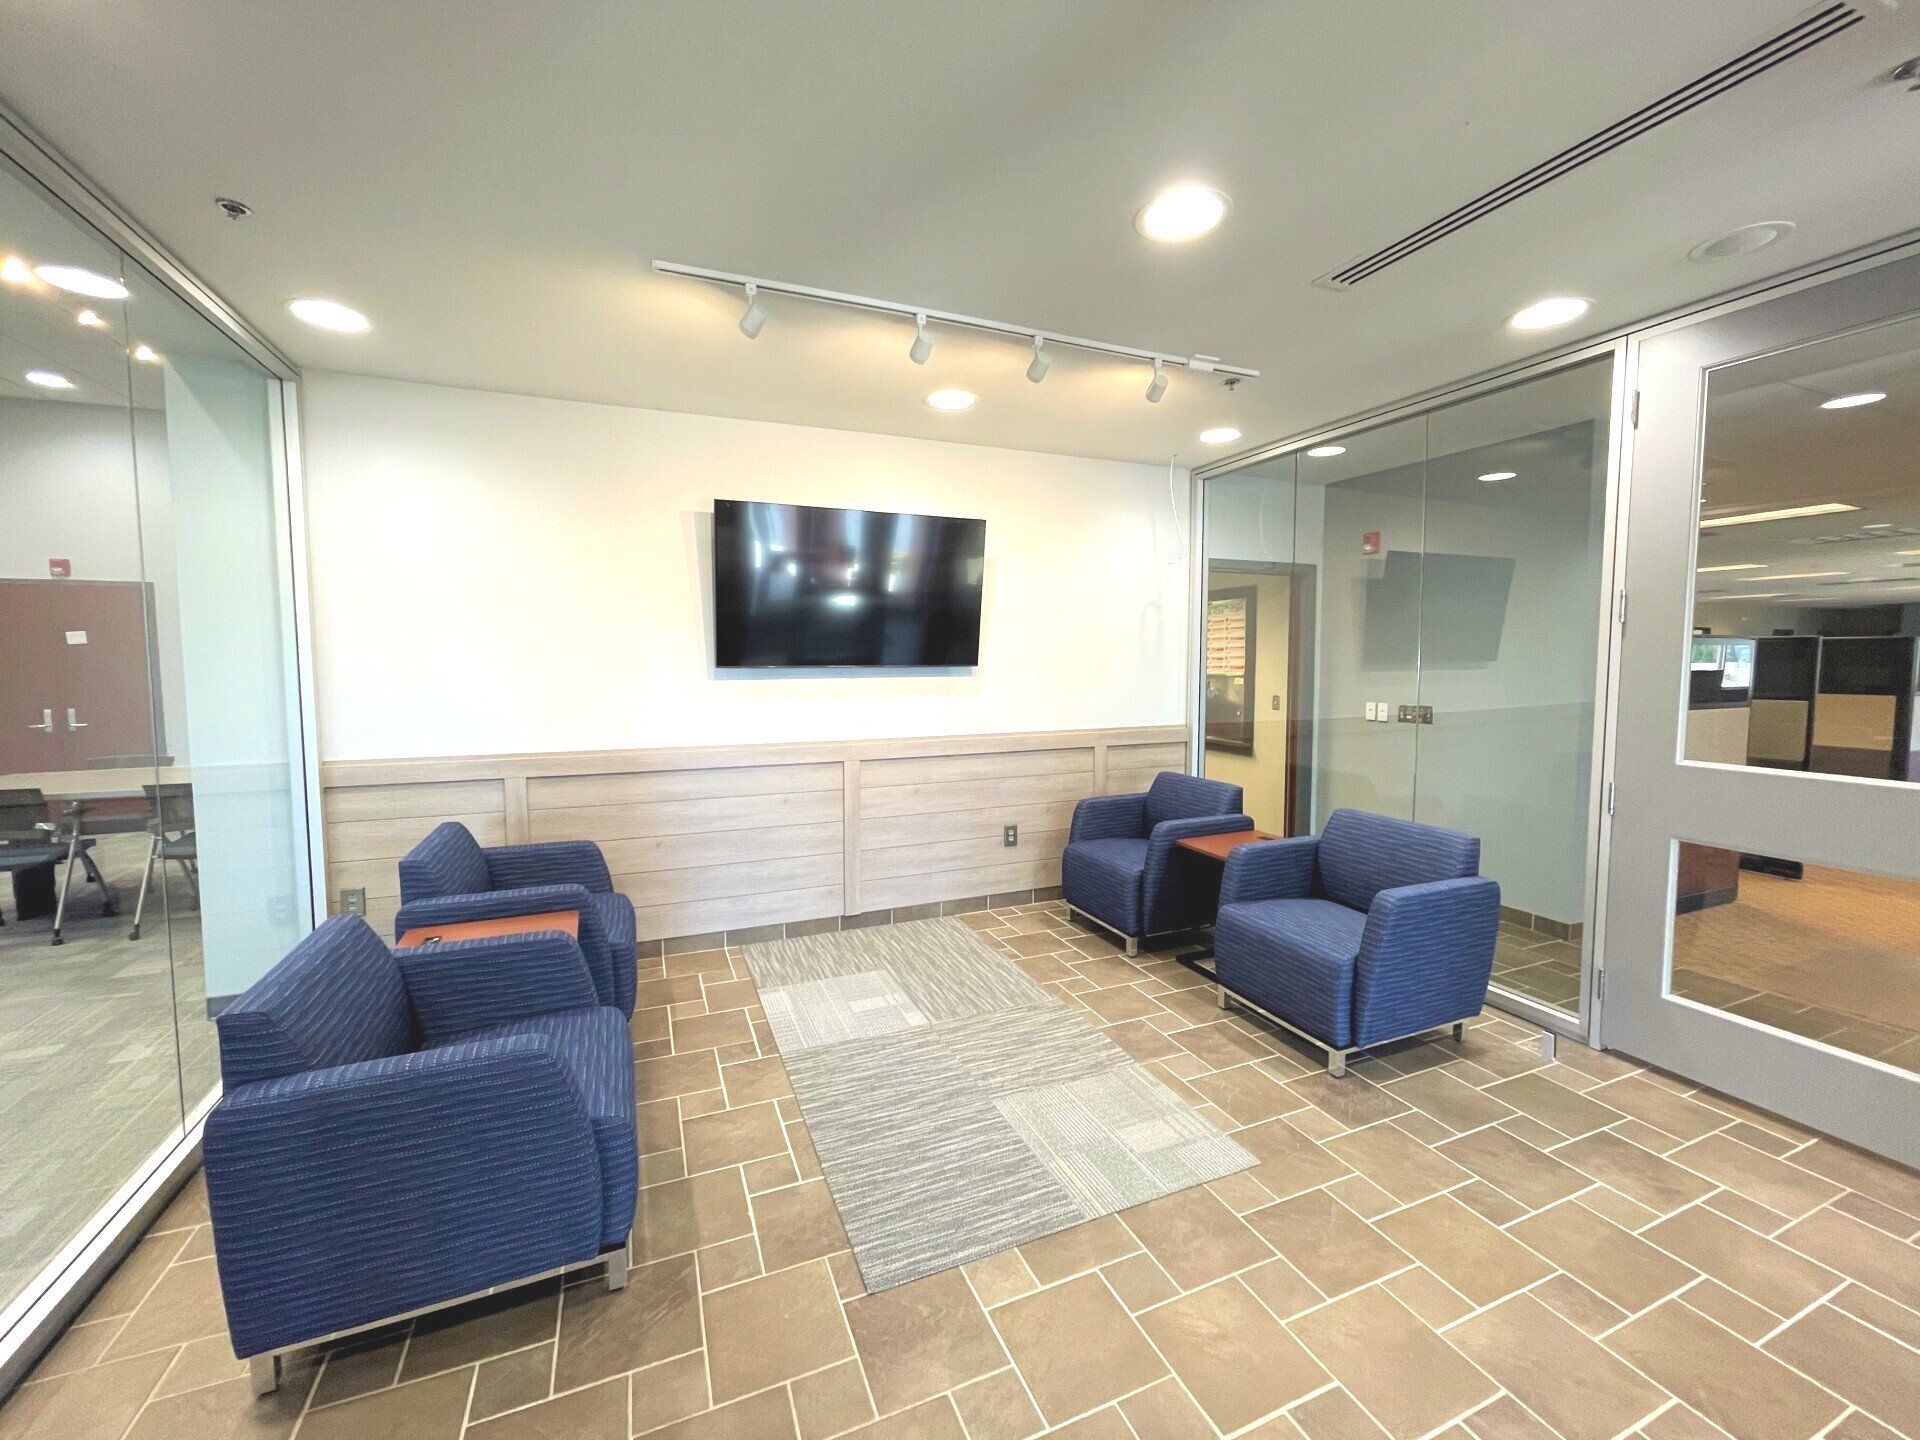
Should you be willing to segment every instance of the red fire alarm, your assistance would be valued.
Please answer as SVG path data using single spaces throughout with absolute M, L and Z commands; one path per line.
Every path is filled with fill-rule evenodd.
M 1368 557 L 1375 557 L 1382 554 L 1382 532 L 1376 531 L 1364 532 L 1362 539 L 1362 555 Z
M 70 558 L 49 558 L 49 573 L 52 578 L 71 578 L 72 568 Z

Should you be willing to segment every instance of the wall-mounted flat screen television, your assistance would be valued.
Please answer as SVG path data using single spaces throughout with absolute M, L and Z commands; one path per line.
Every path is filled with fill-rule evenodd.
M 984 520 L 716 499 L 713 526 L 715 657 L 718 668 L 967 667 L 978 665 L 984 566 Z

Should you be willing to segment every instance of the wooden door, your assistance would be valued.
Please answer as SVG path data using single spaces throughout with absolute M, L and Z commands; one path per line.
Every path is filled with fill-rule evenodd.
M 152 653 L 149 588 L 136 581 L 0 580 L 0 694 L 4 694 L 4 730 L 0 730 L 0 774 L 87 767 L 103 760 L 154 756 L 155 717 L 149 678 Z M 53 731 L 38 729 L 47 710 L 52 712 Z
M 70 737 L 61 706 L 63 657 L 48 643 L 54 615 L 48 581 L 0 580 L 0 776 L 72 768 Z

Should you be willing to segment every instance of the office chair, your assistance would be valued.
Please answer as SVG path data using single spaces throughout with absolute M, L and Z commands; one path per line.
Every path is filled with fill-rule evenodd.
M 0 790 L 0 870 L 14 875 L 17 918 L 28 918 L 26 904 L 36 904 L 36 914 L 44 914 L 48 904 L 54 909 L 53 945 L 64 944 L 62 932 L 74 864 L 80 862 L 89 880 L 101 889 L 104 916 L 118 913 L 115 901 L 90 853 L 95 841 L 80 834 L 77 818 L 62 822 L 49 821 L 47 801 L 39 789 Z M 64 860 L 66 870 L 55 901 L 51 879 L 53 871 Z M 27 872 L 29 889 L 23 895 L 20 875 Z M 36 882 L 33 872 L 44 872 L 45 879 Z
M 199 899 L 197 883 L 197 845 L 192 785 L 187 783 L 169 783 L 158 785 L 143 785 L 151 815 L 147 823 L 152 839 L 140 887 L 134 922 L 128 938 L 136 941 L 140 935 L 145 900 L 156 862 L 163 866 L 169 860 L 178 863 L 197 904 Z

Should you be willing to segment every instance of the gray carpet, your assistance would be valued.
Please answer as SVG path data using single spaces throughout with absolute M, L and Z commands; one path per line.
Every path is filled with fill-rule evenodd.
M 886 1289 L 1249 1167 L 1254 1158 L 1217 1131 L 1078 1013 L 1061 1004 L 953 917 L 750 945 L 744 952 L 868 1292 Z

